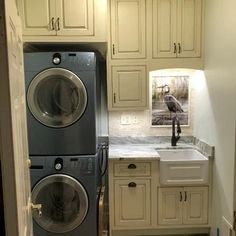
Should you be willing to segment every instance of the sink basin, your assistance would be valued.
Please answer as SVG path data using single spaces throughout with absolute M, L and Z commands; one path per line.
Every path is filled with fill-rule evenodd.
M 192 149 L 167 149 L 165 150 L 158 150 L 160 157 L 160 181 L 161 185 L 173 185 L 173 186 L 177 185 L 208 184 L 208 164 L 209 162 L 207 157 L 206 157 L 196 150 Z
M 207 160 L 209 159 L 196 150 L 192 149 L 172 149 L 167 149 L 165 150 L 158 150 L 158 152 L 160 156 L 161 161 L 196 161 Z

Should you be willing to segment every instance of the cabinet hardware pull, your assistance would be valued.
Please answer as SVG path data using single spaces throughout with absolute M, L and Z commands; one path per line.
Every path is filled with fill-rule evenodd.
M 57 21 L 57 31 L 60 31 L 60 18 L 58 16 L 56 23 Z
M 128 185 L 128 187 L 136 187 L 138 185 L 134 182 L 130 182 Z
M 115 45 L 113 43 L 112 48 L 112 52 L 114 56 L 115 53 Z
M 52 17 L 51 22 L 51 30 L 55 30 L 55 26 L 54 17 Z
M 181 203 L 183 199 L 182 192 L 180 192 L 180 201 Z
M 174 53 L 175 55 L 177 51 L 177 47 L 175 42 L 174 44 Z
M 129 164 L 128 167 L 128 169 L 136 169 L 137 168 L 135 164 Z
M 185 192 L 185 196 L 184 200 L 186 203 L 187 199 L 187 192 L 185 190 L 184 194 Z
M 114 93 L 113 96 L 114 103 L 116 103 L 116 93 Z
M 178 43 L 178 53 L 180 54 L 182 50 L 181 45 L 182 44 Z

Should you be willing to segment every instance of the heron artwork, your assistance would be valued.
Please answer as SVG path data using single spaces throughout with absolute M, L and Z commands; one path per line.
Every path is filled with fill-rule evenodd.
M 155 77 L 152 86 L 152 125 L 171 125 L 172 119 L 173 117 L 177 117 L 182 125 L 188 125 L 188 118 L 189 86 L 188 77 L 172 76 L 166 78 L 160 77 Z

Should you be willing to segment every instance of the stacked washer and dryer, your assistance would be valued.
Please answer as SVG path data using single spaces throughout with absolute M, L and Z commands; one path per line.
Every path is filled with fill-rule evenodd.
M 102 77 L 104 73 L 102 63 L 96 53 L 92 52 L 36 52 L 24 54 L 27 107 L 28 137 L 31 164 L 32 203 L 37 207 L 33 210 L 34 230 L 34 236 L 56 236 L 60 235 L 73 236 L 98 236 L 98 231 L 98 194 L 101 183 L 101 160 L 104 156 L 104 147 L 99 140 L 101 130 L 100 126 L 101 88 Z

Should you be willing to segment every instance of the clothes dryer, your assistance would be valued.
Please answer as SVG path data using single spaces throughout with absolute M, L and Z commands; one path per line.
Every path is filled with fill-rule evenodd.
M 27 102 L 27 114 L 29 149 L 30 156 L 45 155 L 45 156 L 94 154 L 97 152 L 99 131 L 99 125 L 100 113 L 99 115 L 101 96 L 101 78 L 103 74 L 100 58 L 96 53 L 92 52 L 33 52 L 33 53 L 24 53 L 26 94 Z

